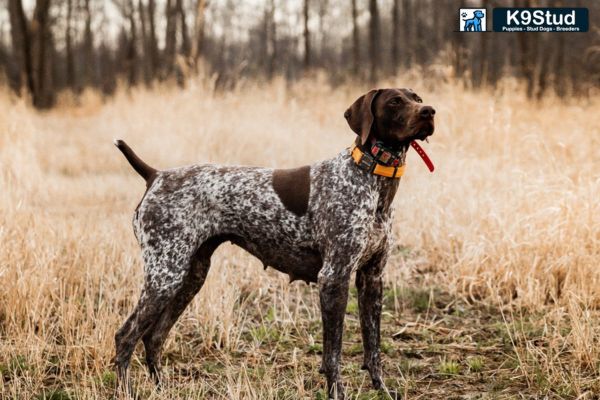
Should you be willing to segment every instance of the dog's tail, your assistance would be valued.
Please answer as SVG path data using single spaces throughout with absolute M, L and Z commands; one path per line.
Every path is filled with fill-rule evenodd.
M 147 183 L 151 182 L 156 175 L 158 171 L 150 166 L 140 159 L 128 145 L 122 140 L 116 139 L 114 142 L 115 146 L 122 152 L 127 160 L 136 172 L 140 175 L 145 179 Z

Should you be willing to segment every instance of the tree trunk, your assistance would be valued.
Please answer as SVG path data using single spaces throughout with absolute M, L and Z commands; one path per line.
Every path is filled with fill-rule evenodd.
M 275 0 L 268 0 L 268 7 L 265 12 L 266 13 L 265 18 L 266 21 L 265 24 L 267 39 L 267 55 L 268 57 L 266 74 L 268 79 L 271 80 L 275 72 L 277 53 L 277 48 L 276 29 L 274 16 L 275 14 Z
M 360 40 L 358 22 L 358 12 L 357 7 L 356 0 L 351 0 L 352 12 L 352 22 L 353 26 L 352 37 L 352 72 L 354 76 L 358 76 L 360 68 Z
M 518 39 L 520 54 L 520 66 L 522 78 L 524 78 L 526 83 L 526 93 L 529 98 L 533 97 L 535 86 L 535 68 L 537 56 L 535 46 L 537 42 L 535 42 L 531 39 L 531 35 L 523 34 L 519 34 Z M 528 0 L 522 0 L 517 3 L 517 7 L 523 7 L 527 8 L 531 6 L 531 2 Z
M 433 44 L 433 48 L 435 52 L 439 52 L 443 48 L 444 41 L 442 37 L 443 29 L 439 29 L 439 27 L 443 26 L 443 22 L 442 13 L 444 12 L 447 5 L 445 2 L 440 4 L 440 2 L 436 0 L 432 0 L 433 25 Z M 453 29 L 457 28 L 452 27 Z
M 145 85 L 150 86 L 153 77 L 152 72 L 150 50 L 149 42 L 148 38 L 147 15 L 146 10 L 142 1 L 143 0 L 138 0 L 138 12 L 140 23 L 140 29 L 142 49 L 143 52 L 141 61 Z
M 542 48 L 540 60 L 541 62 L 541 66 L 538 77 L 537 91 L 536 96 L 538 100 L 542 98 L 545 94 L 547 90 L 548 86 L 549 74 L 551 63 L 554 57 L 553 49 L 555 46 L 548 43 L 548 42 L 545 38 L 541 38 L 541 44 Z
M 67 0 L 67 7 L 66 28 L 65 32 L 66 62 L 66 75 L 67 84 L 72 91 L 76 90 L 75 65 L 72 41 L 72 11 L 73 9 L 72 0 Z
M 165 12 L 166 18 L 166 23 L 165 44 L 163 60 L 165 73 L 169 76 L 174 70 L 176 46 L 177 17 L 176 0 L 167 0 Z
M 304 15 L 304 30 L 303 34 L 304 38 L 304 68 L 309 69 L 311 65 L 311 47 L 309 25 L 309 0 L 304 0 L 303 17 Z
M 191 55 L 192 61 L 197 68 L 198 59 L 202 54 L 204 37 L 205 21 L 205 11 L 207 4 L 207 0 L 197 0 L 196 7 L 196 11 L 194 31 L 194 43 L 192 44 Z
M 489 41 L 489 35 L 485 34 L 481 34 L 479 39 L 480 41 L 480 48 L 478 57 L 473 57 L 479 59 L 479 65 L 477 66 L 478 70 L 477 75 L 477 82 L 475 82 L 475 86 L 486 86 L 488 83 L 488 75 L 489 57 L 488 53 Z M 493 9 L 496 5 L 493 1 L 483 0 L 482 7 L 488 9 Z
M 151 73 L 153 80 L 158 75 L 160 64 L 158 45 L 155 20 L 156 10 L 155 0 L 149 0 L 147 10 L 148 14 L 147 14 L 149 29 L 148 35 L 149 57 L 150 57 Z
M 394 75 L 398 69 L 399 61 L 400 22 L 399 18 L 400 9 L 400 0 L 393 0 L 392 13 L 392 21 L 391 54 L 391 71 Z
M 328 48 L 328 38 L 327 40 L 328 31 L 326 28 L 326 18 L 329 8 L 329 0 L 319 0 L 317 12 L 318 16 L 318 39 L 319 37 L 318 56 L 314 58 L 318 60 L 320 66 L 327 68 L 328 57 L 331 52 Z
M 556 47 L 556 60 L 554 64 L 555 85 L 555 89 L 558 96 L 561 97 L 565 96 L 567 93 L 566 66 L 565 65 L 566 58 L 565 57 L 565 42 L 564 35 L 557 35 L 558 37 Z
M 378 5 L 377 4 L 377 0 L 369 0 L 370 23 L 369 24 L 369 43 L 370 73 L 370 79 L 371 83 L 375 83 L 378 78 L 378 70 L 380 66 L 380 25 Z
M 52 38 L 49 26 L 49 16 L 50 0 L 37 0 L 30 26 L 31 39 L 32 45 L 32 53 L 33 91 L 32 93 L 33 103 L 36 108 L 48 108 L 52 106 L 54 102 L 54 96 L 52 84 L 52 51 L 48 51 L 52 46 Z
M 33 93 L 34 88 L 31 61 L 31 48 L 30 37 L 26 19 L 21 0 L 9 0 L 9 14 L 11 26 L 12 50 L 16 66 L 16 76 L 15 89 L 19 94 L 23 84 L 26 84 L 28 92 Z
M 96 84 L 94 52 L 93 35 L 91 27 L 92 20 L 92 16 L 90 8 L 90 0 L 85 0 L 84 4 L 85 14 L 84 43 L 85 71 L 85 85 L 91 86 Z
M 403 0 L 403 13 L 404 37 L 403 42 L 405 45 L 404 58 L 404 63 L 407 68 L 411 67 L 413 61 L 412 52 L 413 54 L 414 45 L 413 28 L 415 24 L 413 13 L 412 2 L 411 0 Z
M 183 5 L 183 0 L 177 0 L 176 7 L 180 19 L 181 41 L 182 39 L 181 46 L 181 53 L 187 57 L 191 56 L 190 55 L 191 47 L 188 29 L 186 20 L 185 15 L 185 11 Z
M 127 46 L 127 61 L 126 59 L 128 82 L 130 87 L 135 86 L 137 82 L 138 55 L 137 54 L 137 30 L 134 12 L 136 11 L 132 0 L 127 0 L 126 10 L 127 8 L 127 18 L 129 21 L 129 28 L 130 32 L 129 39 Z

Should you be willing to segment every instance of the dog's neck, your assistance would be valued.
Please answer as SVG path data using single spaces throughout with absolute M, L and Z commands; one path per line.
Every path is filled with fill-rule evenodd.
M 390 178 L 382 176 L 373 176 L 375 179 L 370 180 L 372 185 L 374 185 L 379 194 L 377 211 L 385 214 L 389 214 L 393 200 L 398 189 L 400 180 L 399 178 Z M 394 152 L 394 156 L 400 160 L 400 165 L 405 165 L 406 155 L 409 145 L 402 145 L 398 150 L 390 149 Z M 377 141 L 368 140 L 364 145 L 358 137 L 355 143 L 363 152 L 370 154 L 373 146 L 376 145 Z M 365 172 L 356 165 L 353 166 L 362 173 Z
M 388 152 L 392 155 L 392 160 L 396 160 L 399 161 L 395 164 L 391 162 L 384 163 L 378 160 L 378 164 L 389 166 L 387 165 L 400 166 L 405 164 L 406 155 L 409 145 L 410 144 L 402 144 L 398 146 L 389 144 L 384 141 L 379 140 L 373 136 L 371 136 L 364 144 L 359 137 L 356 138 L 355 145 L 365 153 L 376 155 L 376 153 Z
M 398 189 L 400 181 L 400 179 L 395 179 L 380 177 L 377 181 L 377 189 L 379 193 L 379 197 L 378 202 L 377 211 L 387 215 L 390 213 L 392 204 Z

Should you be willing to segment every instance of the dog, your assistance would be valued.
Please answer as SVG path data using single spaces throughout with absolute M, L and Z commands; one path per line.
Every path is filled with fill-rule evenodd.
M 409 144 L 416 139 L 424 140 L 434 133 L 434 108 L 422 104 L 421 98 L 410 89 L 376 89 L 362 95 L 343 114 L 357 138 L 350 151 L 345 150 L 331 159 L 293 169 L 274 169 L 238 166 L 198 165 L 159 171 L 144 163 L 123 140 L 114 141 L 135 171 L 146 180 L 146 191 L 134 213 L 133 229 L 140 246 L 145 269 L 144 283 L 138 304 L 115 336 L 116 352 L 113 360 L 121 387 L 129 391 L 128 365 L 136 344 L 141 339 L 145 347 L 147 365 L 152 377 L 160 384 L 160 355 L 162 346 L 172 326 L 202 286 L 209 270 L 211 255 L 221 243 L 228 241 L 246 250 L 269 266 L 289 275 L 291 282 L 298 279 L 318 284 L 323 327 L 323 351 L 320 372 L 326 376 L 328 397 L 340 399 L 345 396 L 340 374 L 342 332 L 351 276 L 355 273 L 364 353 L 364 369 L 368 370 L 374 388 L 379 389 L 383 386 L 380 352 L 380 323 L 382 304 L 382 275 L 391 243 L 392 202 L 397 191 Z
M 467 31 L 482 31 L 482 28 L 481 19 L 485 17 L 484 13 L 480 10 L 475 10 L 473 13 L 473 18 L 469 19 L 464 19 L 465 23 L 464 30 Z M 466 17 L 466 14 L 462 15 Z

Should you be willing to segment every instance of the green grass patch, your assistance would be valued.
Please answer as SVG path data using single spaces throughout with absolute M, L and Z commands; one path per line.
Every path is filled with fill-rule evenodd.
M 429 308 L 431 298 L 429 290 L 416 290 L 411 292 L 409 296 L 411 307 L 417 312 L 421 313 L 426 312 Z
M 116 384 L 117 379 L 116 374 L 114 371 L 106 370 L 102 373 L 101 377 L 101 381 L 103 386 L 110 387 L 114 387 Z
M 349 314 L 356 316 L 359 314 L 359 309 L 358 302 L 356 299 L 352 299 L 348 301 L 346 309 L 346 313 Z
M 467 361 L 467 365 L 470 372 L 477 373 L 481 372 L 483 370 L 485 363 L 483 358 L 476 356 L 478 357 L 473 357 L 468 359 Z
M 71 396 L 63 389 L 46 389 L 41 393 L 33 397 L 36 400 L 73 400 L 76 398 Z
M 250 335 L 255 342 L 259 343 L 269 342 L 273 342 L 278 340 L 280 336 L 280 332 L 273 327 L 262 325 L 257 327 L 250 330 Z
M 308 346 L 307 351 L 308 354 L 322 354 L 323 349 L 322 345 L 323 344 L 315 343 Z
M 459 363 L 455 361 L 449 360 L 442 360 L 438 366 L 438 372 L 443 375 L 459 375 L 461 372 L 461 367 Z

